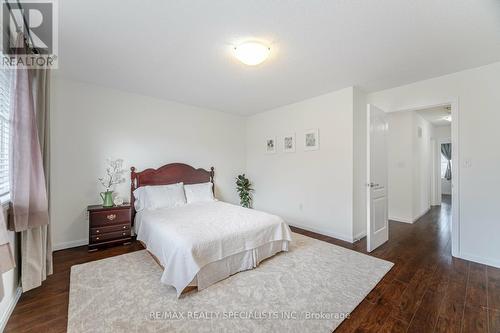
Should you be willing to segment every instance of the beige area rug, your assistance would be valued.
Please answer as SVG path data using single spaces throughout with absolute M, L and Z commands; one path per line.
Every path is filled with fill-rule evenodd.
M 294 233 L 290 251 L 281 253 L 263 262 L 255 269 L 236 274 L 202 291 L 185 294 L 178 300 L 174 288 L 159 283 L 162 270 L 145 250 L 71 267 L 71 274 L 68 325 L 68 332 L 294 332 L 332 332 L 392 267 L 392 263 L 362 254 L 337 246 Z

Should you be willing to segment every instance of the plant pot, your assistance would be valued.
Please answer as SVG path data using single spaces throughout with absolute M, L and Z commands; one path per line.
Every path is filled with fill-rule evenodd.
M 107 191 L 105 192 L 101 192 L 100 195 L 103 201 L 102 207 L 111 207 L 114 205 L 113 202 L 113 191 Z

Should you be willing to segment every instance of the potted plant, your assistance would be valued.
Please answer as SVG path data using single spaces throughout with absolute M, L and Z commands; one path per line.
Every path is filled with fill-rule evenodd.
M 113 189 L 115 185 L 122 183 L 126 181 L 123 175 L 125 171 L 123 168 L 123 159 L 111 160 L 108 159 L 107 162 L 106 175 L 103 177 L 98 179 L 105 189 L 105 191 L 100 193 L 103 202 L 102 207 L 113 207 Z
M 252 199 L 251 194 L 253 190 L 251 186 L 252 186 L 248 178 L 245 177 L 245 174 L 238 175 L 236 179 L 237 191 L 239 193 L 240 201 L 240 205 L 243 207 L 247 208 L 251 208 Z

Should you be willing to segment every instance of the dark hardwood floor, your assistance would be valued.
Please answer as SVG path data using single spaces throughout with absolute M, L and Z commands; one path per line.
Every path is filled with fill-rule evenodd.
M 490 267 L 451 257 L 450 224 L 450 204 L 446 201 L 442 207 L 433 207 L 431 211 L 414 224 L 390 222 L 390 240 L 370 255 L 388 260 L 396 264 L 393 268 L 341 325 L 335 332 L 486 332 L 495 333 L 500 332 L 500 269 Z M 41 287 L 23 294 L 10 319 L 5 332 L 66 332 L 70 270 L 73 265 L 143 249 L 139 243 L 134 242 L 130 245 L 111 248 L 88 253 L 86 247 L 81 247 L 54 252 L 54 272 Z M 361 252 L 366 252 L 365 239 L 353 244 L 294 228 L 295 231 L 338 245 Z

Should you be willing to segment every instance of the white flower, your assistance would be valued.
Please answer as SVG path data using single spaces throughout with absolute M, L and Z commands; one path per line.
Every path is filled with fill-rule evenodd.
M 119 159 L 115 160 L 107 159 L 107 163 L 108 167 L 106 169 L 106 175 L 98 179 L 101 183 L 106 189 L 108 191 L 115 185 L 126 182 L 124 175 L 125 171 L 123 168 L 123 159 Z

